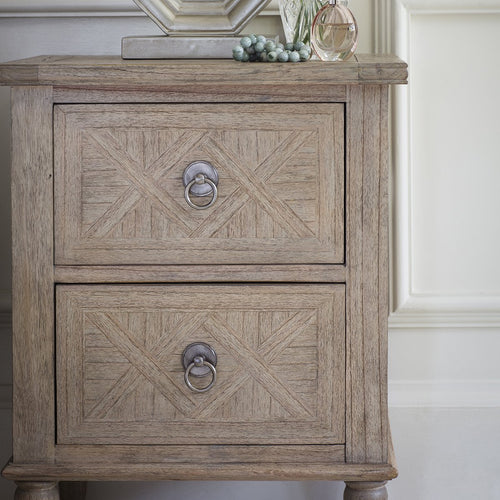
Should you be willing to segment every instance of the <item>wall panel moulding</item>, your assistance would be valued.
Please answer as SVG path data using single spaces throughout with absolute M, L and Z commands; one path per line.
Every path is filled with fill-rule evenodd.
M 0 0 L 0 17 L 77 17 L 81 16 L 92 17 L 146 17 L 145 13 L 136 6 L 133 0 L 104 0 L 100 1 L 94 0 L 26 0 L 22 1 L 16 0 Z M 277 0 L 272 0 L 260 15 L 279 15 L 279 9 Z
M 21 2 L 14 0 L 0 0 L 0 17 L 28 17 L 79 16 L 143 16 L 144 14 L 136 6 L 132 0 L 108 0 L 102 1 L 70 0 L 51 0 L 47 1 L 39 0 L 28 0 Z
M 374 23 L 375 35 L 374 40 L 377 51 L 394 53 L 409 63 L 409 85 L 392 89 L 392 131 L 391 135 L 392 153 L 392 257 L 392 291 L 390 328 L 500 328 L 500 289 L 485 293 L 465 290 L 462 295 L 451 292 L 436 293 L 415 286 L 417 269 L 415 265 L 416 245 L 416 230 L 414 218 L 415 202 L 415 154 L 418 147 L 413 140 L 416 124 L 412 106 L 414 87 L 412 83 L 419 47 L 415 45 L 412 37 L 416 21 L 441 16 L 481 15 L 500 14 L 500 5 L 498 0 L 386 0 L 380 0 L 376 9 Z

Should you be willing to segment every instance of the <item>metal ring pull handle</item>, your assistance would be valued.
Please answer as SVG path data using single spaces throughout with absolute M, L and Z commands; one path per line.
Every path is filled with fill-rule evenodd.
M 199 160 L 191 163 L 185 170 L 183 174 L 183 183 L 185 187 L 184 196 L 186 201 L 190 207 L 199 210 L 207 209 L 213 205 L 217 198 L 218 173 L 214 166 L 208 162 Z M 197 196 L 202 197 L 212 195 L 209 203 L 202 205 L 197 205 L 192 201 L 191 196 Z
M 216 382 L 217 374 L 215 366 L 217 365 L 217 356 L 215 350 L 209 345 L 203 342 L 196 342 L 187 346 L 182 354 L 182 364 L 185 370 L 184 379 L 187 386 L 194 392 L 203 393 L 211 389 Z M 209 384 L 204 387 L 200 388 L 195 387 L 190 381 L 190 377 L 204 378 L 203 377 L 211 376 L 211 380 Z
M 207 391 L 212 388 L 216 381 L 216 369 L 211 363 L 207 361 L 201 356 L 197 356 L 191 364 L 187 368 L 184 375 L 184 379 L 186 384 L 192 391 L 202 393 Z M 189 378 L 191 371 L 194 367 L 201 367 L 206 365 L 210 370 L 212 375 L 212 379 L 208 385 L 202 388 L 198 388 L 193 386 Z
M 208 209 L 210 207 L 214 204 L 217 198 L 217 188 L 215 183 L 202 174 L 197 174 L 196 178 L 189 182 L 185 188 L 184 196 L 189 206 L 198 210 Z M 190 195 L 190 191 L 193 185 L 198 184 L 203 184 L 206 183 L 210 185 L 212 189 L 212 197 L 211 201 L 207 204 L 203 205 L 197 205 L 191 200 Z

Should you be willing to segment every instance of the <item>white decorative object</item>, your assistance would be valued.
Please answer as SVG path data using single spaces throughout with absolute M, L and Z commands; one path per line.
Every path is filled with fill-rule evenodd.
M 187 0 L 133 0 L 167 35 L 166 36 L 138 37 L 127 37 L 122 39 L 122 58 L 127 59 L 191 58 L 199 57 L 206 58 L 232 58 L 231 48 L 239 42 L 237 35 L 250 20 L 254 17 L 268 4 L 270 0 L 236 0 L 229 2 L 222 0 L 204 0 L 195 2 Z
M 167 35 L 193 35 L 197 36 L 232 35 L 238 34 L 249 21 L 254 17 L 268 4 L 270 0 L 236 0 L 232 2 L 221 0 L 207 0 L 195 2 L 186 0 L 133 0 Z

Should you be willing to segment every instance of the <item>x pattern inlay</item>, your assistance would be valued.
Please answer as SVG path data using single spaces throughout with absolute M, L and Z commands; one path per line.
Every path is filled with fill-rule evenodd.
M 242 165 L 240 160 L 219 140 L 217 132 L 195 131 L 182 133 L 151 165 L 143 165 L 143 157 L 137 158 L 130 154 L 113 133 L 113 129 L 91 129 L 86 132 L 91 142 L 103 157 L 113 166 L 116 176 L 126 180 L 129 186 L 89 228 L 84 231 L 84 237 L 104 237 L 123 220 L 126 215 L 141 202 L 146 200 L 161 212 L 176 228 L 178 234 L 188 238 L 217 237 L 218 230 L 251 199 L 257 203 L 279 226 L 295 237 L 315 237 L 313 231 L 280 196 L 278 192 L 268 182 L 277 171 L 287 164 L 287 160 L 298 153 L 304 146 L 314 140 L 314 132 L 290 131 L 285 139 L 258 164 L 254 170 Z M 224 170 L 226 183 L 219 189 L 225 196 L 210 212 L 210 217 L 200 220 L 199 213 L 187 210 L 183 199 L 179 199 L 179 192 L 183 192 L 180 182 L 182 175 L 179 165 L 187 166 L 190 155 L 193 149 L 211 160 L 219 170 Z M 177 192 L 172 193 L 161 187 L 163 179 L 174 178 L 178 181 Z
M 125 326 L 110 312 L 85 312 L 86 319 L 92 323 L 128 361 L 130 366 L 123 376 L 118 379 L 107 393 L 91 408 L 85 413 L 84 420 L 106 420 L 108 411 L 121 399 L 131 396 L 137 387 L 146 383 L 152 384 L 184 417 L 208 419 L 251 378 L 258 382 L 289 414 L 291 418 L 304 420 L 315 419 L 314 411 L 305 404 L 300 397 L 274 369 L 272 362 L 296 339 L 315 322 L 316 310 L 290 311 L 288 320 L 276 327 L 255 350 L 245 342 L 245 332 L 237 332 L 220 314 L 207 312 L 186 312 L 184 320 L 179 322 L 172 332 L 166 332 L 152 349 L 145 348 Z M 177 352 L 185 343 L 184 339 L 200 329 L 204 328 L 218 345 L 223 345 L 237 363 L 237 368 L 227 379 L 204 398 L 198 398 L 183 385 L 182 378 L 172 376 L 172 367 L 168 365 L 167 355 L 172 351 Z M 179 361 L 178 372 L 181 370 Z M 221 359 L 222 364 L 226 361 Z

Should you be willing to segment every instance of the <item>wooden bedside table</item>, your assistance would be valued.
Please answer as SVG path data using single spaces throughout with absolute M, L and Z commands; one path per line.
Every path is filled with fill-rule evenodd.
M 387 499 L 385 481 L 396 476 L 387 415 L 388 207 L 388 85 L 407 82 L 406 64 L 392 56 L 358 56 L 347 63 L 246 64 L 229 61 L 128 61 L 107 57 L 39 57 L 0 65 L 0 83 L 12 86 L 12 142 L 14 421 L 13 457 L 2 474 L 18 482 L 16 500 L 45 500 L 61 498 L 84 498 L 84 487 L 76 483 L 91 480 L 225 479 L 232 480 L 346 480 L 346 499 Z

